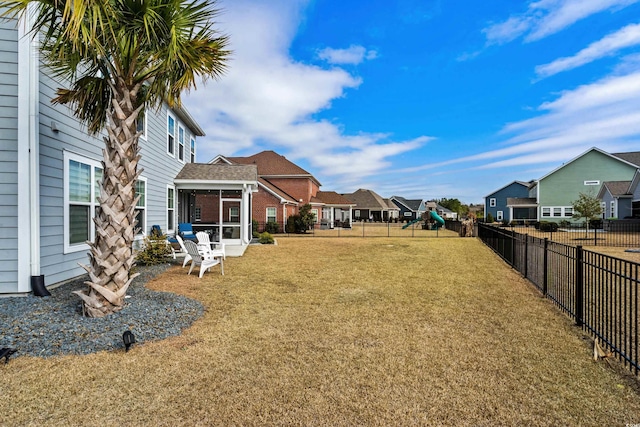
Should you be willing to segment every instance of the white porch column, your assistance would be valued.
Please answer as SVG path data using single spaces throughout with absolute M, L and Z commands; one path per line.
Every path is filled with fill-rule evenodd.
M 251 239 L 251 226 L 247 225 L 251 223 L 251 214 L 249 211 L 249 207 L 250 203 L 249 199 L 251 191 L 251 187 L 244 184 L 242 192 L 242 204 L 241 227 L 241 231 L 242 239 L 243 243 L 248 244 Z

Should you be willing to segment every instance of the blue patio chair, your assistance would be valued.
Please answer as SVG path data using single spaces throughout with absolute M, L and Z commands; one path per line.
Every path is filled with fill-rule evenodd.
M 197 243 L 197 238 L 194 232 L 193 233 L 193 228 L 191 223 L 179 223 L 178 226 L 178 233 L 182 238 L 184 240 L 190 240 L 194 242 L 195 243 Z

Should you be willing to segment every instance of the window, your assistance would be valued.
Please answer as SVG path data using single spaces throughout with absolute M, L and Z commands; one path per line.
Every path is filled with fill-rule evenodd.
M 66 152 L 64 152 L 64 227 L 63 231 L 64 237 L 64 254 L 88 249 L 87 241 L 92 241 L 95 236 L 95 229 L 92 219 L 95 215 L 96 209 L 99 205 L 99 190 L 102 177 L 102 170 L 100 162 Z
M 355 211 L 354 209 L 354 218 L 358 218 L 359 220 L 360 216 L 360 210 L 356 209 Z
M 489 203 L 491 208 L 492 207 L 496 207 L 496 199 L 494 198 L 490 198 Z
M 601 205 L 602 215 L 604 219 L 606 216 L 606 202 L 602 202 Z
M 137 132 L 141 132 L 141 133 L 140 137 L 146 139 L 147 137 L 146 120 L 143 112 L 141 112 L 138 117 L 136 121 L 136 128 Z
M 146 178 L 139 177 L 135 185 L 135 197 L 140 196 L 135 208 L 136 216 L 138 222 L 137 227 L 139 230 L 137 234 L 141 234 L 146 232 L 146 187 L 147 185 Z
M 270 207 L 266 208 L 266 218 L 267 222 L 276 222 L 277 220 L 277 211 L 275 207 Z
M 561 217 L 562 215 L 562 208 L 560 207 L 554 207 L 553 210 L 553 216 L 556 217 Z
M 195 220 L 197 221 L 201 221 L 201 207 L 195 207 Z
M 178 128 L 178 158 L 180 161 L 184 161 L 184 157 L 185 143 L 184 139 L 185 137 L 184 133 L 184 129 L 181 125 Z
M 311 212 L 314 217 L 314 223 L 318 223 L 319 221 L 319 212 L 317 208 L 315 209 L 311 209 Z
M 503 211 L 497 211 L 496 218 L 497 221 L 502 221 L 503 219 Z
M 573 207 L 565 207 L 564 210 L 564 216 L 567 217 L 572 217 L 573 215 Z
M 167 189 L 167 233 L 171 233 L 174 232 L 175 226 L 175 188 L 172 186 L 168 186 Z
M 237 206 L 233 206 L 229 208 L 229 221 L 232 223 L 239 223 L 239 207 Z
M 547 207 L 542 207 L 542 217 L 550 217 L 551 215 L 551 208 Z
M 175 146 L 174 148 L 175 142 L 175 120 L 172 116 L 168 115 L 167 126 L 167 153 L 170 155 L 175 156 Z
M 610 218 L 612 218 L 616 217 L 615 210 L 615 201 L 613 200 L 611 201 L 610 202 Z
M 193 138 L 191 138 L 190 143 L 190 161 L 191 163 L 195 163 L 195 139 Z
M 587 186 L 596 186 L 600 185 L 600 181 L 598 180 L 586 180 L 585 182 L 584 180 L 584 185 Z

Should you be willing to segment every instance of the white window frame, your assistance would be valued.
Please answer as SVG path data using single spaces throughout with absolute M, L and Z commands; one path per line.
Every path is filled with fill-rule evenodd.
M 201 221 L 201 208 L 200 206 L 196 206 L 194 209 L 194 215 L 196 223 Z
M 142 134 L 140 136 L 140 138 L 147 140 L 147 125 L 146 114 L 139 114 L 137 120 L 137 126 L 136 130 L 138 131 L 142 130 Z M 138 129 L 140 128 L 139 124 L 142 122 L 142 129 Z
M 167 136 L 166 146 L 167 154 L 170 156 L 175 157 L 176 145 L 176 136 L 175 138 L 177 123 L 175 117 L 167 112 L 166 130 Z M 170 132 L 170 121 L 173 121 L 173 133 Z M 172 139 L 172 144 L 171 150 L 169 143 L 171 137 Z
M 185 163 L 185 130 L 183 126 L 179 125 L 178 126 L 178 160 L 183 163 Z
M 548 218 L 550 218 L 552 215 L 552 211 L 551 207 L 541 207 L 541 217 Z
M 553 217 L 556 218 L 563 217 L 563 208 L 561 207 L 553 207 L 552 212 Z
M 499 210 L 496 213 L 496 220 L 498 221 L 502 221 L 504 218 L 503 211 Z
M 584 183 L 585 186 L 598 186 L 600 185 L 600 181 L 598 180 L 585 180 Z
M 489 206 L 492 207 L 496 207 L 497 203 L 496 202 L 496 198 L 490 198 L 489 201 Z
M 617 217 L 615 213 L 615 200 L 611 200 L 610 203 L 610 213 L 609 218 L 612 218 Z
M 277 208 L 275 207 L 267 207 L 266 210 L 266 221 L 267 223 L 271 221 L 276 222 L 277 222 Z M 269 213 L 271 209 L 273 213 L 273 215 L 270 215 Z M 270 218 L 274 218 L 272 219 L 270 221 Z
M 147 218 L 147 206 L 148 192 L 147 177 L 138 177 L 138 182 L 142 182 L 144 185 L 144 201 L 141 197 L 142 203 L 143 201 L 143 206 L 136 205 L 135 211 L 141 211 L 143 227 L 140 227 L 140 231 L 136 235 L 136 239 L 139 239 L 148 232 L 146 229 L 148 227 Z M 137 198 L 137 190 L 135 195 Z
M 604 202 L 601 202 L 601 207 L 602 213 L 603 218 L 606 218 L 606 202 L 602 201 Z
M 573 217 L 573 207 L 565 207 L 564 210 L 564 217 L 568 217 L 569 218 Z
M 191 137 L 190 140 L 190 161 L 191 163 L 195 163 L 196 154 L 195 151 L 195 138 Z
M 71 204 L 69 192 L 69 186 L 70 182 L 69 173 L 70 173 L 69 162 L 74 161 L 91 166 L 90 181 L 91 183 L 90 198 L 89 202 L 73 202 L 74 205 L 79 205 L 88 206 L 90 214 L 88 240 L 93 242 L 95 238 L 95 227 L 93 223 L 96 209 L 99 205 L 97 198 L 97 188 L 99 188 L 96 182 L 96 169 L 102 170 L 102 165 L 99 161 L 80 155 L 66 151 L 63 154 L 64 169 L 63 192 L 63 201 L 64 205 L 63 214 L 63 237 L 64 241 L 63 252 L 64 254 L 90 250 L 88 243 L 77 243 L 73 244 L 69 243 L 70 235 L 69 223 L 70 219 L 70 206 Z
M 240 223 L 240 207 L 238 206 L 232 206 L 230 207 L 229 208 L 229 223 L 232 224 Z M 236 211 L 235 215 L 234 211 Z
M 316 208 L 314 208 L 310 210 L 313 216 L 314 214 L 314 223 L 319 223 L 320 221 L 319 214 L 319 210 Z
M 354 218 L 360 218 L 360 211 L 359 209 L 355 209 L 354 212 Z
M 167 233 L 175 233 L 175 229 L 177 220 L 176 215 L 176 193 L 175 186 L 171 185 L 167 185 L 167 189 L 165 193 L 166 212 L 165 216 Z M 169 212 L 173 212 L 173 223 L 170 224 L 169 216 Z M 172 191 L 173 197 L 172 204 L 174 205 L 170 208 L 170 191 Z

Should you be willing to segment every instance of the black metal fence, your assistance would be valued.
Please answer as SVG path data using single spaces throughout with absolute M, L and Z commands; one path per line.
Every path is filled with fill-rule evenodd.
M 555 242 L 564 243 L 569 245 L 629 247 L 640 247 L 640 220 L 600 220 L 591 222 L 588 227 L 586 223 L 563 224 L 551 223 L 540 223 L 525 225 L 523 224 L 503 227 L 509 230 L 513 229 L 518 232 L 541 238 L 547 238 Z
M 572 246 L 516 232 L 514 229 L 478 224 L 478 237 L 508 263 L 536 286 L 540 291 L 573 319 L 581 327 L 601 342 L 602 347 L 616 355 L 637 376 L 640 370 L 638 354 L 640 350 L 639 337 L 639 274 L 640 264 L 586 250 L 581 246 Z

